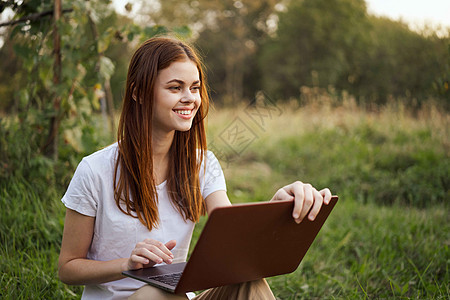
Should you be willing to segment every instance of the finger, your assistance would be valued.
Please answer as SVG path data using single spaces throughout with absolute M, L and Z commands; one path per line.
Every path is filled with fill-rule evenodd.
M 280 188 L 275 194 L 271 200 L 272 201 L 289 200 L 293 200 L 294 198 L 294 196 L 288 193 L 288 192 L 284 189 L 288 187 Z
M 150 251 L 156 255 L 160 258 L 167 264 L 171 264 L 173 260 L 174 257 L 172 253 L 164 245 L 164 249 L 166 249 L 166 251 L 165 251 L 157 246 L 152 245 L 151 247 L 150 245 Z M 166 252 L 167 250 L 169 253 L 169 254 Z M 159 263 L 161 263 L 160 261 Z
M 331 191 L 327 188 L 325 188 L 318 192 L 323 196 L 324 202 L 327 206 L 331 200 L 332 196 Z
M 163 254 L 171 258 L 173 258 L 173 254 L 172 253 L 164 243 L 152 239 L 149 239 L 145 240 L 146 244 L 153 246 L 160 250 Z M 156 253 L 159 251 L 155 252 Z M 170 243 L 169 245 L 171 245 Z
M 308 213 L 310 210 L 313 204 L 314 200 L 313 191 L 313 187 L 309 184 L 304 184 L 303 187 L 304 194 L 303 205 L 299 218 L 295 221 L 298 223 L 300 223 Z
M 147 248 L 143 248 L 135 249 L 134 255 L 138 255 L 148 259 L 153 262 L 159 264 L 163 262 L 170 263 L 172 262 L 172 259 L 165 254 L 155 246 L 151 245 Z
M 134 267 L 131 269 L 137 269 L 142 267 L 142 265 L 145 265 L 150 263 L 149 259 L 145 258 L 145 257 L 134 254 L 130 257 L 132 264 L 133 262 Z
M 304 196 L 305 198 L 304 189 L 304 185 L 302 182 L 298 181 L 290 185 L 291 189 L 291 192 L 294 196 L 294 207 L 292 215 L 296 222 L 299 223 L 301 220 L 301 216 L 304 206 Z
M 176 240 L 171 240 L 164 245 L 166 246 L 168 250 L 172 250 L 176 245 Z
M 323 197 L 317 190 L 313 188 L 313 192 L 314 200 L 313 206 L 308 216 L 308 219 L 312 221 L 314 221 L 322 206 L 323 202 Z

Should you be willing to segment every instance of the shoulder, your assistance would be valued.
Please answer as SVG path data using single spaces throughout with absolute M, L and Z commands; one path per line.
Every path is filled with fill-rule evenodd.
M 83 158 L 80 164 L 81 165 L 83 164 L 87 166 L 94 172 L 104 172 L 114 167 L 117 157 L 118 146 L 117 143 L 114 143 Z
M 211 150 L 207 150 L 206 155 L 205 154 L 206 159 L 214 160 L 218 160 L 217 159 L 215 155 Z
M 106 159 L 109 159 L 113 157 L 115 158 L 117 154 L 118 146 L 117 142 L 116 142 L 97 151 L 83 158 L 86 160 L 91 161 Z
M 226 185 L 223 171 L 220 164 L 218 160 L 212 151 L 207 151 L 204 156 L 204 158 L 202 162 L 202 166 L 200 170 L 200 183 L 203 197 L 206 198 L 210 194 L 218 190 L 222 190 L 226 191 Z
M 207 150 L 203 157 L 202 162 L 202 167 L 210 168 L 218 164 L 219 164 L 219 162 L 217 158 L 213 152 L 209 150 Z
M 202 163 L 200 171 L 200 175 L 202 176 L 211 177 L 223 177 L 223 172 L 219 161 L 212 151 L 208 150 L 205 154 Z

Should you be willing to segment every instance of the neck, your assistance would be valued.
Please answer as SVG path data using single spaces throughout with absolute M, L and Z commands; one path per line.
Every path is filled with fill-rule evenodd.
M 160 133 L 154 132 L 152 135 L 152 152 L 153 152 L 152 156 L 154 167 L 153 171 L 156 177 L 156 184 L 160 184 L 166 180 L 168 167 L 169 155 L 169 151 L 173 141 L 175 131 L 164 133 L 158 132 Z
M 152 143 L 153 161 L 157 161 L 161 159 L 164 159 L 168 154 L 174 138 L 174 131 L 173 131 L 165 133 L 161 133 L 153 132 L 152 137 Z

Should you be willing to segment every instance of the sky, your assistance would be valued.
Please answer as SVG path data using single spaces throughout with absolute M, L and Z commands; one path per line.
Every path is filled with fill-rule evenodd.
M 392 19 L 396 20 L 400 19 L 413 27 L 422 28 L 425 23 L 434 26 L 440 25 L 446 27 L 450 27 L 450 0 L 366 0 L 368 11 L 371 14 L 381 16 L 386 16 Z M 113 0 L 113 1 L 119 12 L 123 13 L 125 4 L 129 2 L 137 2 L 134 0 Z
M 450 0 L 366 0 L 369 13 L 375 15 L 386 16 L 392 19 L 397 20 L 401 19 L 405 22 L 413 26 L 423 27 L 424 24 L 427 23 L 433 26 L 441 25 L 445 27 L 450 27 Z

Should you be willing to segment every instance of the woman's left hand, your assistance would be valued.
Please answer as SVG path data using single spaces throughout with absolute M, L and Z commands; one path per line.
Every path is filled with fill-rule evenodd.
M 318 191 L 310 184 L 297 181 L 279 189 L 270 201 L 287 200 L 294 200 L 294 207 L 292 215 L 296 223 L 300 223 L 308 213 L 308 219 L 312 221 L 315 219 L 323 204 L 328 205 L 331 199 L 331 191 L 327 188 Z

